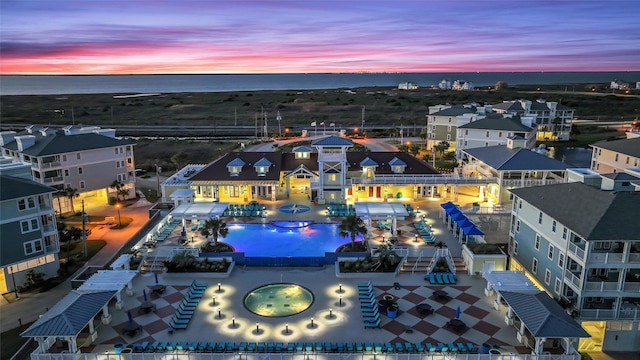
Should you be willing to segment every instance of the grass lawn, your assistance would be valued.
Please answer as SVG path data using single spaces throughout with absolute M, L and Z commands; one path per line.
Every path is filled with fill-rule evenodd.
M 157 189 L 153 188 L 141 187 L 137 187 L 137 190 L 141 191 L 145 196 L 145 197 L 149 202 L 154 203 L 159 199 L 158 192 L 157 194 Z
M 72 247 L 69 249 L 67 249 L 67 244 L 61 245 L 60 256 L 61 263 L 66 262 L 67 257 L 74 259 L 79 259 L 82 257 L 83 249 L 82 242 L 78 240 L 74 240 L 68 244 Z M 88 258 L 90 258 L 102 249 L 106 244 L 106 240 L 87 240 L 87 246 Z
M 28 328 L 33 322 L 21 326 L 1 333 L 0 334 L 0 342 L 2 345 L 0 351 L 0 358 L 5 359 L 10 359 L 20 348 L 27 340 L 27 338 L 22 338 L 19 334 Z

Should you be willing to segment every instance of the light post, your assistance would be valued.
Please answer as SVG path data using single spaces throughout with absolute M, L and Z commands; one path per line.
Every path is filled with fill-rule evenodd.
M 342 297 L 340 294 L 339 299 L 339 306 L 342 306 Z
M 232 317 L 232 328 L 235 328 L 236 326 L 235 321 L 235 317 Z
M 118 215 L 118 227 L 120 228 L 122 227 L 121 224 L 120 207 L 120 204 L 116 204 L 117 211 Z
M 18 299 L 20 298 L 18 294 L 17 287 L 15 280 L 15 275 L 14 277 L 15 269 L 15 268 L 12 264 L 11 269 L 11 273 L 14 290 L 15 298 Z
M 342 288 L 342 284 L 340 282 L 339 287 L 339 291 L 337 292 L 342 293 L 343 292 Z
M 218 314 L 218 318 L 222 319 L 221 318 L 221 308 L 219 307 L 217 308 Z
M 260 334 L 259 323 L 260 322 L 256 322 L 256 333 L 259 334 Z
M 212 303 L 215 307 L 216 303 L 216 298 L 215 294 L 212 298 Z
M 314 319 L 312 316 L 310 319 L 310 324 L 311 328 L 314 328 Z
M 418 234 L 416 234 L 415 237 L 414 242 L 416 242 L 417 244 L 418 240 Z
M 221 292 L 221 283 L 219 283 L 217 284 L 218 288 L 217 292 Z
M 330 308 L 329 311 L 329 317 L 330 319 L 333 318 L 332 308 Z
M 287 322 L 285 325 L 285 334 L 288 334 L 289 332 L 289 326 Z

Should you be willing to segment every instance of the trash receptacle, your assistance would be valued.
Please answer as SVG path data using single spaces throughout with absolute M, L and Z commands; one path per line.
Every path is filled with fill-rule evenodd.
M 396 230 L 396 234 L 399 235 L 401 235 L 401 230 Z

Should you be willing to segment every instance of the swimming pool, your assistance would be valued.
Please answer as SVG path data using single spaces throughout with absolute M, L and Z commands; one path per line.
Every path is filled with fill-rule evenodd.
M 244 252 L 246 257 L 323 257 L 326 252 L 334 252 L 339 246 L 350 242 L 350 237 L 339 237 L 338 224 L 324 223 L 319 224 L 313 223 L 307 226 L 297 226 L 305 222 L 296 221 L 290 222 L 291 226 L 287 226 L 280 220 L 275 227 L 273 224 L 228 224 L 229 232 L 226 238 L 220 240 L 233 246 L 236 252 Z M 359 236 L 357 242 L 363 239 Z

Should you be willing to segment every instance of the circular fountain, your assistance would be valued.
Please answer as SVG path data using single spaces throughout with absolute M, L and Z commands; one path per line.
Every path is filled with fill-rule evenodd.
M 287 283 L 277 283 L 262 286 L 254 289 L 247 294 L 244 299 L 244 305 L 248 310 L 257 315 L 267 317 L 284 317 L 298 314 L 308 309 L 314 303 L 314 297 L 312 292 L 304 287 L 297 284 Z

